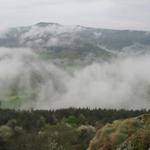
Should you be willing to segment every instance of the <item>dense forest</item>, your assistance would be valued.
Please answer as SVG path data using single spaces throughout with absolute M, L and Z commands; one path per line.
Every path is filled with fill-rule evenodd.
M 77 108 L 79 109 L 71 108 L 66 109 L 52 110 L 31 110 L 29 111 L 4 109 L 0 109 L 0 150 L 86 150 L 88 147 L 90 142 L 95 135 L 96 131 L 100 129 L 109 123 L 109 124 L 116 120 L 139 116 L 140 115 L 150 113 L 150 110 L 113 110 L 99 109 L 95 109 L 83 108 L 85 109 Z

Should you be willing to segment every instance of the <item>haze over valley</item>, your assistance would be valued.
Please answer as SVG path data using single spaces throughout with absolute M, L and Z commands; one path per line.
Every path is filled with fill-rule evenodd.
M 121 109 L 119 108 L 130 109 L 137 109 L 150 108 L 150 72 L 149 68 L 150 64 L 149 56 L 150 42 L 150 31 L 118 30 L 103 29 L 80 26 L 60 25 L 62 24 L 41 22 L 34 25 L 6 29 L 0 32 L 0 93 L 1 107 L 5 108 L 28 109 L 53 109 L 73 107 L 106 108 Z

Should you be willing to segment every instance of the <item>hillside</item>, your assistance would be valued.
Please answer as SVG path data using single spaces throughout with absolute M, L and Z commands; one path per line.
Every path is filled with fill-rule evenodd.
M 51 23 L 41 22 L 34 25 L 22 27 L 11 28 L 4 32 L 0 36 L 0 47 L 12 47 L 16 48 L 21 47 L 28 47 L 36 50 L 36 52 L 40 52 L 43 55 L 48 58 L 72 58 L 70 59 L 77 58 L 83 58 L 88 55 L 92 55 L 101 57 L 104 60 L 122 53 L 130 53 L 135 54 L 142 53 L 149 50 L 150 44 L 150 32 L 142 31 L 118 30 L 102 29 L 96 28 L 92 28 L 80 26 L 74 26 L 62 25 L 55 23 Z
M 124 120 L 117 120 L 115 121 L 111 124 L 107 124 L 103 127 L 97 131 L 96 135 L 90 143 L 88 150 L 148 150 L 149 147 L 150 149 L 150 114 L 146 114 L 138 117 L 126 119 Z
M 94 136 L 96 132 L 99 128 L 106 130 L 106 126 L 109 133 L 113 131 L 114 142 L 117 140 L 122 141 L 122 135 L 127 135 L 127 133 L 131 133 L 132 135 L 129 141 L 130 142 L 137 138 L 132 139 L 133 135 L 134 136 L 138 137 L 138 133 L 143 133 L 139 135 L 142 139 L 142 141 L 139 137 L 140 142 L 144 142 L 146 145 L 144 146 L 149 146 L 149 132 L 148 128 L 149 122 L 149 115 L 143 115 L 141 114 L 146 114 L 150 113 L 150 111 L 142 110 L 117 110 L 95 109 L 77 109 L 69 108 L 71 109 L 47 110 L 41 110 L 21 111 L 4 109 L 0 109 L 0 150 L 86 150 L 91 140 Z M 96 143 L 94 141 L 98 138 L 96 135 L 96 139 L 91 143 L 93 148 Z M 109 128 L 104 124 L 113 123 L 112 122 L 115 121 L 113 125 L 109 124 Z M 104 140 L 108 132 L 103 136 Z M 129 131 L 125 128 L 130 126 Z M 128 131 L 124 134 L 119 132 Z M 116 121 L 119 119 L 125 119 L 121 121 Z M 125 144 L 124 143 L 120 146 L 124 147 Z M 135 117 L 132 119 L 128 119 L 126 118 Z M 135 149 L 138 150 L 146 150 L 144 149 Z M 117 130 L 117 135 L 116 133 L 114 130 Z M 140 116 L 139 115 L 143 116 L 137 117 L 134 116 Z M 129 142 L 126 139 L 125 142 Z M 137 146 L 142 146 L 141 144 Z M 112 129 L 111 127 L 115 127 Z

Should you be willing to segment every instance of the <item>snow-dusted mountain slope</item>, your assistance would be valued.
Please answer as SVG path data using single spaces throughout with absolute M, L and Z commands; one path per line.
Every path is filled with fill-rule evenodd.
M 34 49 L 38 51 L 46 52 L 48 54 L 52 54 L 53 56 L 60 57 L 81 57 L 91 53 L 97 56 L 108 57 L 114 55 L 119 52 L 124 53 L 129 53 L 133 54 L 136 53 L 140 53 L 142 47 L 142 53 L 144 49 L 144 51 L 148 51 L 150 46 L 150 32 L 142 31 L 119 30 L 102 29 L 85 27 L 79 26 L 72 26 L 62 25 L 55 23 L 49 23 L 41 22 L 34 25 L 23 27 L 11 28 L 4 32 L 0 34 L 0 47 L 29 47 Z M 137 48 L 138 52 L 135 52 Z

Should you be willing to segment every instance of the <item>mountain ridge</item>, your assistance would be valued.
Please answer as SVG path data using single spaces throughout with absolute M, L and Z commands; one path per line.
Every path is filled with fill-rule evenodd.
M 78 25 L 73 26 L 69 25 L 63 25 L 56 23 L 40 22 L 33 25 L 21 27 L 11 28 L 6 31 L 8 32 L 3 33 L 0 37 L 0 47 L 5 47 L 18 48 L 22 47 L 35 49 L 37 51 L 43 52 L 50 56 L 59 57 L 70 57 L 74 56 L 78 58 L 86 56 L 90 54 L 100 57 L 104 59 L 114 55 L 114 53 L 123 52 L 127 50 L 128 52 L 133 51 L 132 47 L 143 50 L 143 46 L 146 52 L 150 45 L 150 32 L 145 31 L 127 30 L 120 30 L 106 29 L 87 27 L 82 26 Z

